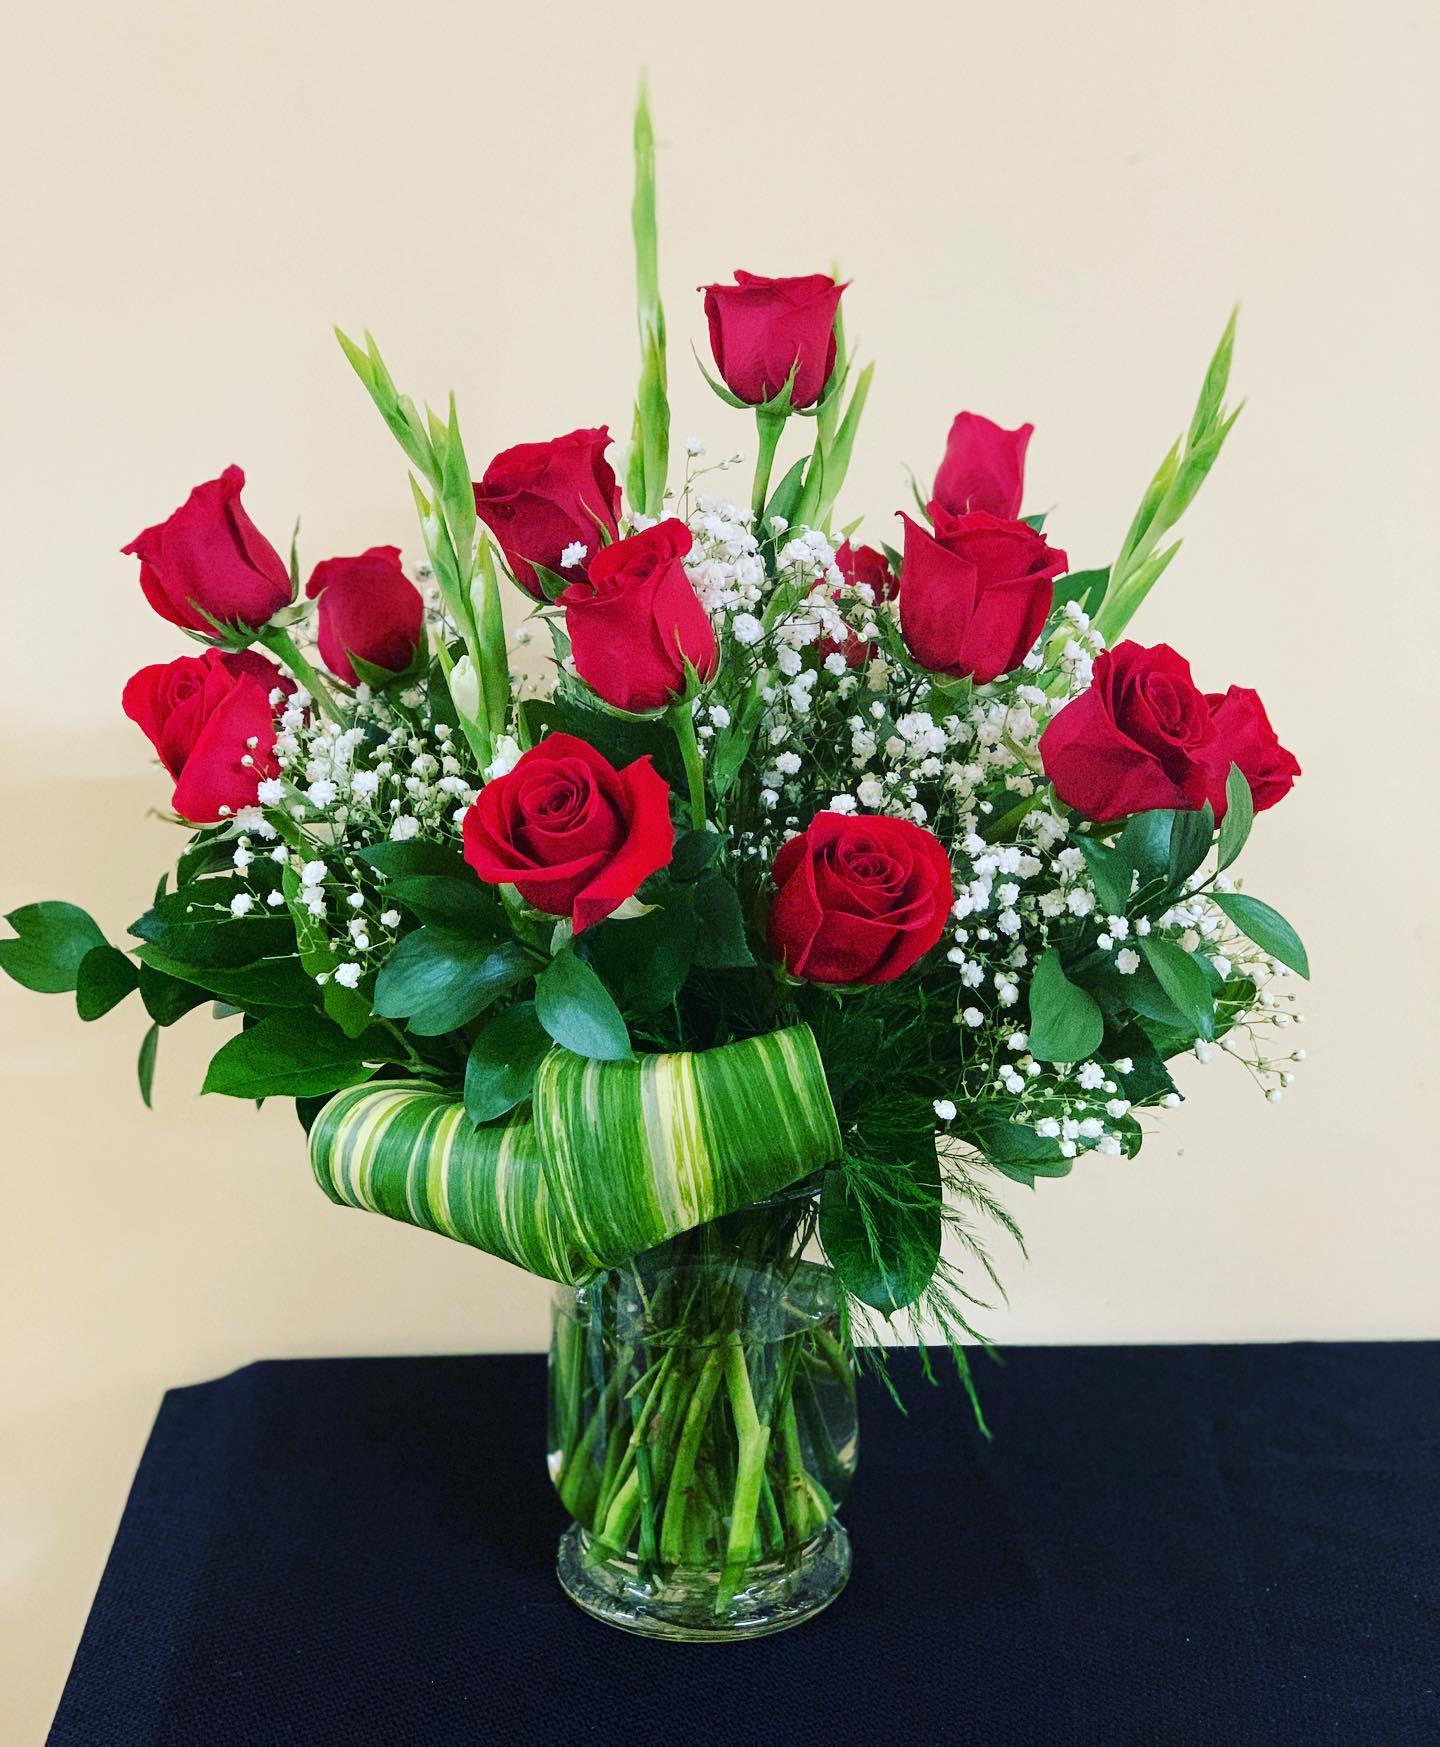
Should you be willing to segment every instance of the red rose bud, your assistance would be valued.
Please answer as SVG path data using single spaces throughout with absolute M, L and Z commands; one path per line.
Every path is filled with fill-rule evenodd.
M 194 824 L 211 823 L 256 802 L 259 781 L 279 771 L 273 755 L 276 711 L 269 698 L 273 689 L 294 690 L 275 665 L 254 651 L 224 652 L 211 648 L 198 657 L 183 657 L 139 670 L 126 684 L 121 701 L 124 713 L 146 733 L 175 784 L 173 806 L 179 815 Z
M 588 743 L 567 734 L 552 733 L 523 755 L 509 773 L 488 782 L 467 812 L 463 825 L 464 857 L 483 882 L 514 885 L 525 902 L 548 914 L 570 917 L 576 934 L 604 919 L 636 892 L 644 880 L 671 861 L 674 838 L 668 786 L 645 756 L 618 771 Z
M 789 402 L 794 409 L 807 408 L 819 399 L 833 368 L 836 354 L 835 321 L 843 286 L 825 274 L 773 279 L 736 269 L 734 286 L 717 284 L 701 287 L 715 365 L 724 384 L 736 398 L 756 406 L 778 395 L 795 369 Z
M 239 499 L 246 478 L 239 466 L 229 466 L 218 479 L 199 485 L 166 521 L 144 530 L 122 551 L 140 558 L 142 593 L 159 615 L 179 626 L 211 637 L 216 633 L 215 621 L 257 629 L 292 600 L 292 584 L 285 562 L 249 519 Z
M 681 561 L 692 545 L 691 532 L 682 521 L 672 518 L 601 549 L 590 562 L 587 576 L 560 595 L 577 673 L 603 701 L 620 710 L 642 712 L 661 709 L 685 693 L 687 660 L 704 681 L 713 677 L 719 659 L 715 634 Z
M 962 412 L 955 416 L 948 436 L 945 454 L 935 477 L 932 500 L 954 515 L 980 510 L 1009 521 L 1019 517 L 1022 499 L 1025 453 L 1034 427 L 1028 423 L 1011 432 L 976 413 Z
M 1224 785 L 1229 763 L 1207 699 L 1195 688 L 1188 663 L 1166 644 L 1148 648 L 1127 640 L 1095 659 L 1091 686 L 1057 713 L 1041 735 L 1039 747 L 1044 770 L 1061 800 L 1090 820 L 1104 822 L 1142 811 L 1170 808 L 1197 811 L 1208 799 L 1218 816 L 1224 812 Z
M 1279 743 L 1258 693 L 1248 688 L 1231 686 L 1225 694 L 1207 694 L 1212 720 L 1219 737 L 1221 756 L 1227 773 L 1230 764 L 1238 765 L 1250 786 L 1255 812 L 1270 808 L 1288 793 L 1302 769 L 1293 755 Z
M 601 546 L 602 534 L 615 537 L 621 496 L 613 470 L 603 455 L 611 440 L 607 426 L 578 430 L 547 442 L 516 445 L 496 456 L 474 488 L 477 514 L 495 536 L 518 583 L 537 600 L 546 596 L 533 566 L 539 564 L 575 582 L 583 575 L 583 563 L 562 563 L 566 549 L 578 545 L 590 556 Z
M 865 584 L 871 588 L 876 603 L 895 598 L 899 590 L 899 581 L 890 568 L 888 561 L 880 551 L 867 545 L 852 546 L 847 539 L 838 549 L 835 556 L 837 567 L 850 585 Z
M 1003 520 L 983 510 L 955 516 L 934 504 L 935 530 L 932 536 L 906 515 L 900 598 L 901 627 L 907 645 L 919 663 L 930 670 L 986 683 L 1018 667 L 1034 644 L 1048 616 L 1053 599 L 1055 577 L 1067 570 L 1067 556 L 1022 522 Z
M 896 979 L 935 946 L 944 930 L 954 897 L 951 866 L 944 848 L 929 831 L 904 819 L 820 812 L 802 835 L 790 839 L 777 855 L 772 873 L 777 888 L 769 920 L 769 950 L 791 976 L 827 984 L 876 984 Z
M 411 664 L 424 635 L 424 602 L 419 590 L 404 576 L 398 548 L 380 545 L 354 557 L 331 558 L 317 564 L 306 587 L 307 597 L 319 600 L 317 638 L 320 654 L 330 671 L 351 687 L 359 681 L 351 657 L 394 674 L 405 671 Z

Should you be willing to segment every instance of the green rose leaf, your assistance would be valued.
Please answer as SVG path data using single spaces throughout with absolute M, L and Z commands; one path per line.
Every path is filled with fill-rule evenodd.
M 541 1026 L 556 1043 L 578 1055 L 600 1060 L 624 1060 L 632 1056 L 628 1032 L 621 1012 L 595 970 L 570 950 L 559 952 L 536 980 L 535 1007 Z
M 391 880 L 420 876 L 436 876 L 474 883 L 477 877 L 457 849 L 431 842 L 412 840 L 403 842 L 387 841 L 356 850 L 357 858 Z
M 516 941 L 499 943 L 427 925 L 401 939 L 381 969 L 375 985 L 373 1009 L 377 1016 L 406 1019 L 409 1029 L 418 1036 L 438 1036 L 467 1024 L 505 991 L 528 978 L 533 968 L 531 959 Z
M 743 914 L 737 893 L 726 877 L 716 870 L 710 870 L 695 883 L 695 912 L 698 923 L 693 961 L 699 968 L 712 970 L 747 968 L 755 962 L 747 940 Z
M 826 1254 L 847 1291 L 887 1317 L 915 1301 L 927 1288 L 938 1264 L 942 1232 L 942 1194 L 938 1160 L 932 1135 L 908 1160 L 898 1160 L 883 1171 L 868 1162 L 858 1170 L 851 1165 L 827 1170 L 823 1178 L 818 1233 Z
M 1173 817 L 1168 866 L 1168 884 L 1176 890 L 1204 861 L 1214 839 L 1215 827 L 1213 810 L 1207 800 L 1197 811 L 1177 811 Z
M 1176 943 L 1149 935 L 1140 941 L 1141 952 L 1165 994 L 1182 1018 L 1184 1026 L 1200 1038 L 1211 1039 L 1214 1035 L 1214 1015 L 1213 994 L 1209 980 L 1193 956 Z
M 1123 915 L 1130 898 L 1133 866 L 1117 849 L 1108 848 L 1094 838 L 1079 834 L 1073 839 L 1085 860 L 1092 884 L 1106 914 Z
M 385 895 L 411 911 L 422 924 L 433 925 L 459 933 L 497 938 L 508 932 L 504 911 L 495 888 L 484 884 L 468 869 L 468 880 L 437 874 L 409 875 L 392 880 Z
M 44 901 L 19 908 L 5 917 L 18 938 L 0 941 L 0 968 L 19 984 L 35 992 L 58 993 L 74 991 L 81 963 L 92 950 L 106 944 L 104 934 L 85 910 L 63 901 Z
M 111 1010 L 137 988 L 139 983 L 138 967 L 126 953 L 106 942 L 89 950 L 77 969 L 75 987 L 77 1012 L 82 1021 L 93 1021 Z
M 152 1108 L 153 1083 L 160 1030 L 159 1021 L 151 1023 L 144 1036 L 137 1059 L 137 1077 L 141 1097 L 147 1109 Z
M 1308 955 L 1297 933 L 1279 912 L 1257 899 L 1238 893 L 1211 893 L 1212 899 L 1241 932 L 1274 958 L 1307 979 L 1309 975 Z
M 1220 828 L 1217 864 L 1217 871 L 1223 871 L 1235 861 L 1246 843 L 1252 827 L 1254 815 L 1253 798 L 1249 783 L 1238 766 L 1231 764 L 1226 783 L 1226 813 Z
M 1059 952 L 1051 947 L 1042 954 L 1031 982 L 1029 994 L 1030 1021 L 1028 1029 L 1030 1052 L 1037 1060 L 1061 1063 L 1080 1061 L 1094 1055 L 1104 1036 L 1104 1016 L 1093 996 L 1066 979 Z
M 498 1119 L 530 1096 L 537 1067 L 553 1046 L 552 1040 L 539 1021 L 533 1001 L 519 1002 L 490 1022 L 478 1035 L 468 1057 L 464 1085 L 464 1103 L 467 1114 L 476 1125 Z
M 369 1079 L 375 1070 L 366 1061 L 365 1039 L 352 1039 L 322 1015 L 285 1013 L 264 1018 L 228 1040 L 211 1059 L 201 1091 L 245 1098 L 320 1096 Z

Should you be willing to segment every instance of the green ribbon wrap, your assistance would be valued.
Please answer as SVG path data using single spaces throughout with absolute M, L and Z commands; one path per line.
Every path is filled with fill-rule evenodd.
M 809 1026 L 800 1025 L 707 1051 L 652 1055 L 625 1062 L 597 1062 L 555 1048 L 538 1070 L 529 1114 L 476 1129 L 459 1102 L 422 1083 L 390 1080 L 341 1090 L 323 1107 L 310 1130 L 310 1159 L 317 1181 L 333 1202 L 378 1212 L 485 1250 L 546 1278 L 577 1285 L 680 1233 L 775 1193 L 841 1155 L 840 1133 L 817 1045 Z

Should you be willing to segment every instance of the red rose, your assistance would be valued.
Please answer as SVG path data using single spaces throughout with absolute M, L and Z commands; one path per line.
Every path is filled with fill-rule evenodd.
M 587 576 L 560 595 L 577 673 L 608 705 L 633 713 L 660 709 L 685 692 L 685 660 L 705 679 L 713 677 L 719 656 L 714 631 L 681 562 L 693 543 L 689 528 L 674 517 L 601 549 L 590 562 Z
M 214 621 L 257 629 L 293 599 L 292 583 L 285 562 L 251 522 L 239 499 L 246 478 L 239 466 L 229 466 L 218 479 L 199 485 L 166 521 L 146 529 L 122 550 L 141 559 L 141 589 L 152 608 L 172 623 L 208 636 L 216 633 Z
M 1188 663 L 1166 644 L 1148 648 L 1127 640 L 1096 659 L 1090 688 L 1059 710 L 1041 736 L 1039 746 L 1044 769 L 1061 800 L 1091 820 L 1104 822 L 1142 811 L 1170 808 L 1196 811 L 1208 799 L 1219 815 L 1224 811 L 1224 784 L 1229 761 L 1206 698 L 1195 688 Z
M 274 758 L 275 710 L 269 699 L 273 689 L 294 690 L 275 665 L 254 651 L 224 652 L 210 647 L 197 657 L 184 657 L 142 669 L 127 682 L 122 697 L 123 712 L 146 733 L 175 784 L 174 811 L 193 824 L 212 823 L 241 808 L 256 805 L 258 782 L 279 770 Z
M 930 832 L 910 822 L 886 816 L 861 816 L 822 811 L 814 817 L 805 833 L 789 840 L 777 855 L 772 874 L 777 888 L 769 923 L 769 949 L 790 975 L 819 983 L 883 983 L 899 976 L 938 943 L 954 900 L 951 867 L 944 848 Z
M 307 597 L 319 600 L 317 639 L 321 656 L 329 670 L 349 686 L 359 681 L 350 657 L 355 656 L 372 666 L 397 674 L 409 668 L 423 637 L 424 605 L 420 591 L 404 576 L 398 548 L 379 545 L 355 557 L 334 558 L 317 563 L 306 588 Z
M 599 752 L 577 737 L 554 732 L 522 756 L 511 772 L 488 783 L 465 815 L 463 830 L 465 859 L 484 882 L 514 885 L 527 903 L 551 915 L 570 915 L 576 934 L 604 919 L 636 891 L 647 877 L 671 861 L 674 837 L 667 785 L 644 756 L 618 772 Z
M 1255 811 L 1262 811 L 1276 804 L 1290 789 L 1302 770 L 1293 754 L 1280 745 L 1258 694 L 1249 688 L 1231 686 L 1225 694 L 1206 694 L 1226 771 L 1231 763 L 1238 765 L 1250 785 Z
M 1034 427 L 1028 423 L 1011 432 L 976 413 L 960 412 L 951 424 L 946 450 L 933 484 L 933 500 L 955 515 L 978 509 L 1009 521 L 1019 516 L 1022 500 L 1025 453 Z
M 902 633 L 914 657 L 928 669 L 985 683 L 1019 666 L 1037 639 L 1052 605 L 1054 578 L 1067 568 L 1067 554 L 1050 547 L 1042 535 L 1021 522 L 1006 521 L 982 510 L 954 516 L 935 503 L 933 536 L 906 515 L 900 605 Z
M 724 383 L 738 399 L 756 406 L 781 392 L 795 367 L 790 404 L 798 410 L 818 401 L 834 365 L 836 350 L 834 325 L 843 286 L 825 274 L 773 279 L 736 269 L 734 286 L 717 284 L 701 287 L 715 365 Z
M 520 444 L 495 456 L 474 488 L 477 514 L 495 536 L 517 581 L 533 598 L 545 598 L 533 565 L 540 564 L 575 582 L 583 573 L 583 565 L 561 563 L 564 550 L 577 543 L 592 555 L 601 544 L 601 531 L 614 538 L 620 506 L 620 492 L 614 473 L 603 453 L 612 441 L 607 426 L 578 430 L 547 442 Z
M 895 598 L 898 593 L 899 583 L 883 553 L 867 545 L 852 546 L 847 539 L 837 550 L 835 555 L 837 567 L 850 585 L 863 584 L 870 586 L 876 603 Z

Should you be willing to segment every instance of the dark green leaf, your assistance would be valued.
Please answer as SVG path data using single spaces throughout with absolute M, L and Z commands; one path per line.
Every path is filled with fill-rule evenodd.
M 942 1231 L 942 1194 L 933 1136 L 909 1158 L 881 1168 L 868 1162 L 858 1170 L 851 1164 L 824 1173 L 818 1230 L 826 1254 L 846 1290 L 887 1317 L 915 1301 L 928 1287 L 938 1263 Z
M 472 872 L 467 880 L 435 874 L 412 875 L 393 880 L 385 895 L 410 910 L 422 924 L 432 924 L 458 933 L 495 938 L 508 931 L 505 914 L 495 888 L 482 883 Z
M 420 1036 L 437 1036 L 467 1024 L 506 990 L 530 976 L 533 963 L 518 942 L 508 941 L 498 944 L 427 925 L 400 939 L 377 977 L 372 1008 L 378 1016 L 406 1019 L 410 1030 Z
M 1128 1074 L 1113 1067 L 1113 1074 L 1125 1098 L 1135 1105 L 1153 1103 L 1176 1091 L 1175 1084 L 1150 1038 L 1138 1025 L 1131 1025 L 1119 1033 L 1107 1047 L 1106 1054 L 1112 1063 L 1128 1059 L 1132 1065 Z
M 139 988 L 142 1001 L 151 1019 L 161 1027 L 168 1026 L 190 1011 L 211 999 L 209 991 L 203 987 L 171 975 L 143 961 L 139 967 Z
M 467 1114 L 476 1125 L 502 1116 L 529 1097 L 537 1069 L 553 1042 L 538 1020 L 534 1003 L 526 1000 L 511 1007 L 488 1024 L 478 1035 L 468 1057 L 464 1085 L 464 1103 Z
M 668 1005 L 681 990 L 694 957 L 697 928 L 695 910 L 686 891 L 670 891 L 656 908 L 635 919 L 606 921 L 587 933 L 589 959 L 625 1011 L 638 1015 L 653 1014 Z
M 1069 1173 L 1073 1162 L 1063 1155 L 1058 1140 L 1041 1137 L 1030 1127 L 1010 1121 L 996 1113 L 982 1113 L 972 1122 L 967 1136 L 992 1166 L 1010 1178 L 1032 1188 L 1037 1177 L 1062 1177 Z
M 1214 813 L 1207 800 L 1197 811 L 1176 811 L 1173 818 L 1168 865 L 1168 885 L 1177 891 L 1204 860 L 1214 839 Z
M 1167 880 L 1170 858 L 1170 844 L 1175 813 L 1163 809 L 1133 815 L 1127 822 L 1116 845 L 1119 855 L 1139 872 L 1141 888 Z
M 366 1061 L 365 1039 L 352 1039 L 323 1016 L 285 1013 L 264 1018 L 230 1038 L 211 1058 L 202 1091 L 250 1099 L 278 1096 L 319 1096 L 369 1079 L 375 1070 Z
M 146 1108 L 152 1108 L 153 1083 L 160 1030 L 159 1022 L 150 1024 L 142 1040 L 137 1061 L 137 1076 L 140 1093 Z
M 802 456 L 787 471 L 772 494 L 764 512 L 763 520 L 767 521 L 777 515 L 789 522 L 794 520 L 794 509 L 800 497 L 808 456 Z
M 601 1060 L 629 1059 L 632 1053 L 627 1029 L 619 1008 L 594 969 L 569 950 L 559 952 L 537 979 L 535 997 L 536 1014 L 545 1030 L 557 1043 L 579 1055 Z
M 702 876 L 695 884 L 695 913 L 698 924 L 694 952 L 694 964 L 703 969 L 726 969 L 745 968 L 755 962 L 747 941 L 743 914 L 737 893 L 726 877 L 715 869 Z
M 1212 893 L 1213 900 L 1239 930 L 1272 957 L 1304 977 L 1309 978 L 1308 956 L 1295 930 L 1275 909 L 1259 900 L 1240 893 Z
M 1226 783 L 1226 812 L 1220 828 L 1217 864 L 1217 871 L 1222 871 L 1233 864 L 1246 843 L 1252 827 L 1254 815 L 1253 796 L 1248 782 L 1238 765 L 1231 764 Z
M 76 974 L 76 1002 L 78 1015 L 82 1020 L 91 1021 L 103 1016 L 137 988 L 139 979 L 137 965 L 127 954 L 108 944 L 102 944 L 91 949 L 81 961 Z
M 1078 1062 L 1094 1054 L 1103 1039 L 1105 1017 L 1091 994 L 1067 980 L 1057 949 L 1046 949 L 1037 964 L 1029 992 L 1030 1021 L 1028 1029 L 1030 1052 L 1037 1060 L 1062 1063 Z
M 161 900 L 131 925 L 130 933 L 159 949 L 166 957 L 202 969 L 234 969 L 295 951 L 294 929 L 288 914 L 253 914 L 236 920 L 229 915 L 229 898 L 248 889 L 239 881 L 215 879 L 194 883 Z
M 1191 955 L 1176 943 L 1153 936 L 1140 939 L 1141 952 L 1164 992 L 1182 1017 L 1183 1024 L 1201 1038 L 1210 1039 L 1214 1034 L 1214 1015 L 1212 994 L 1209 982 Z
M 44 901 L 19 908 L 5 917 L 18 938 L 0 941 L 0 968 L 18 983 L 34 992 L 57 993 L 74 990 L 80 965 L 90 950 L 107 943 L 101 930 L 86 911 L 63 901 Z
M 356 851 L 357 858 L 392 880 L 416 876 L 441 876 L 473 883 L 477 878 L 458 850 L 440 844 L 417 840 L 400 842 L 390 841 L 370 845 Z
M 549 699 L 527 699 L 521 706 L 521 715 L 532 746 L 549 733 L 557 731 L 577 736 L 603 754 L 618 769 L 623 767 L 648 754 L 655 768 L 676 792 L 684 792 L 686 781 L 683 761 L 673 732 L 663 720 L 618 715 L 586 706 L 570 696 L 558 695 Z
M 140 961 L 163 973 L 198 986 L 212 996 L 244 1009 L 319 1007 L 322 990 L 294 958 L 278 958 L 235 968 L 196 967 L 170 958 L 159 948 L 146 942 L 135 951 Z
M 709 866 L 719 852 L 722 840 L 718 832 L 702 829 L 683 831 L 676 839 L 669 871 L 672 880 L 682 882 L 694 880 Z
M 1093 887 L 1106 914 L 1123 916 L 1130 897 L 1132 868 L 1128 860 L 1116 850 L 1108 848 L 1094 838 L 1081 834 L 1072 839 L 1085 859 Z
M 1074 601 L 1087 613 L 1092 613 L 1103 595 L 1109 579 L 1109 568 L 1103 568 L 1071 572 L 1056 579 L 1051 613 L 1061 612 L 1069 602 Z

